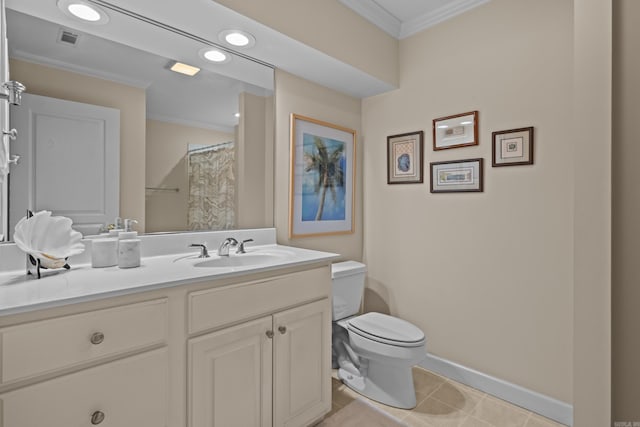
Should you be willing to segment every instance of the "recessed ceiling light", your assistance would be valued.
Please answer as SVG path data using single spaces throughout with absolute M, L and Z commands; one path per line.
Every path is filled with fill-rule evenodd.
M 206 47 L 199 51 L 200 56 L 208 61 L 220 64 L 228 62 L 231 60 L 231 54 L 230 54 L 219 49 L 214 48 L 210 47 Z
M 190 65 L 175 61 L 172 61 L 172 62 L 169 68 L 172 71 L 189 76 L 193 76 L 197 74 L 200 70 L 200 68 L 196 67 Z
M 238 112 L 234 114 L 234 117 L 239 118 L 240 117 L 240 113 Z
M 238 30 L 225 30 L 219 33 L 219 40 L 220 40 L 236 47 L 249 48 L 255 45 L 256 41 L 254 36 L 244 31 Z
M 58 0 L 58 8 L 69 17 L 80 19 L 86 22 L 97 24 L 104 24 L 109 21 L 109 17 L 104 10 L 83 0 Z

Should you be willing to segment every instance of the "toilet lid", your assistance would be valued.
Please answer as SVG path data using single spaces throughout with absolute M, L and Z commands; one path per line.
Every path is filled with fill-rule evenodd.
M 374 312 L 370 312 L 349 320 L 347 323 L 349 330 L 360 335 L 373 340 L 393 345 L 406 346 L 414 346 L 421 345 L 425 339 L 424 333 L 416 326 L 404 320 L 391 316 Z

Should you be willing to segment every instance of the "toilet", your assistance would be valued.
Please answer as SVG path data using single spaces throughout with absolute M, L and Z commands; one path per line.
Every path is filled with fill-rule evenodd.
M 426 357 L 426 339 L 424 333 L 416 326 L 399 318 L 375 312 L 358 315 L 363 295 L 366 270 L 366 265 L 353 261 L 332 264 L 333 323 L 332 342 L 333 364 L 338 370 L 338 376 L 349 388 L 371 399 L 387 405 L 407 409 L 416 407 L 416 399 L 411 368 Z

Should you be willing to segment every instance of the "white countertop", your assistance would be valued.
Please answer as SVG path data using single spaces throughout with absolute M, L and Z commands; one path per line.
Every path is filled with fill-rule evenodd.
M 91 268 L 90 264 L 72 265 L 71 270 L 45 270 L 41 280 L 28 275 L 23 271 L 0 272 L 0 316 L 94 300 L 204 281 L 239 276 L 337 259 L 337 254 L 277 245 L 264 245 L 247 248 L 247 255 L 263 253 L 279 255 L 272 262 L 250 266 L 222 267 L 204 267 L 195 265 L 219 258 L 215 255 L 207 259 L 202 259 L 191 253 L 155 256 L 142 258 L 140 268 L 121 269 L 117 267 Z M 242 253 L 237 256 L 232 248 L 230 257 L 243 257 Z

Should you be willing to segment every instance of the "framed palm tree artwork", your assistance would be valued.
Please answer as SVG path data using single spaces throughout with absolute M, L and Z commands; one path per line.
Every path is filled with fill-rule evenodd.
M 350 234 L 354 232 L 354 207 L 356 134 L 354 130 L 292 113 L 290 135 L 291 150 L 290 163 L 289 238 L 295 238 L 322 235 Z

